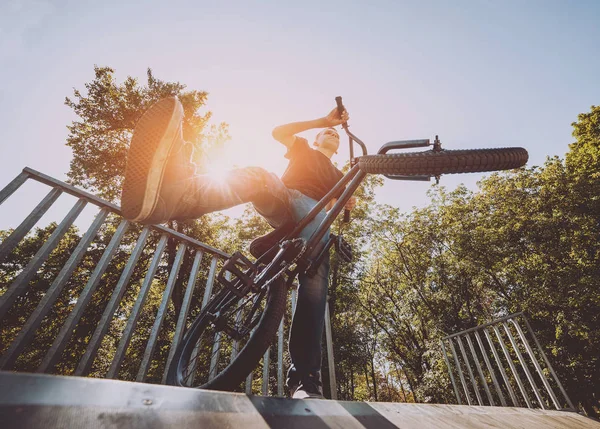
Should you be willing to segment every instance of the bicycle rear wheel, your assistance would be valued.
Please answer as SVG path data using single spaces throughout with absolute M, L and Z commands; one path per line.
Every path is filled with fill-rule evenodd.
M 215 296 L 195 320 L 176 351 L 167 376 L 167 383 L 173 385 L 218 390 L 235 391 L 254 369 L 270 345 L 286 309 L 287 285 L 283 278 L 277 280 L 259 292 L 249 294 L 241 298 L 226 290 Z
M 376 174 L 407 175 L 428 175 L 433 176 L 448 174 L 482 172 L 514 169 L 525 165 L 528 159 L 528 153 L 524 148 L 515 148 L 480 149 L 462 150 L 448 150 L 369 155 L 359 158 L 360 169 L 367 173 Z

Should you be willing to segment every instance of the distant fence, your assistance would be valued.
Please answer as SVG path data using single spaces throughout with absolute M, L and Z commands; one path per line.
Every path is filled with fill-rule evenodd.
M 66 372 L 79 376 L 93 375 L 119 379 L 125 365 L 130 368 L 128 379 L 140 382 L 165 382 L 169 364 L 184 332 L 218 287 L 215 277 L 228 254 L 178 232 L 160 225 L 140 226 L 123 219 L 119 208 L 93 195 L 26 167 L 22 173 L 0 191 L 0 205 L 30 179 L 51 187 L 48 194 L 0 244 L 0 265 L 6 260 L 61 195 L 68 194 L 75 197 L 75 203 L 26 265 L 0 287 L 0 331 L 5 344 L 0 344 L 0 370 L 18 370 L 20 361 L 35 362 L 37 372 L 53 374 L 65 355 L 76 356 L 77 362 Z M 289 328 L 289 315 L 295 306 L 296 293 L 293 289 L 286 323 L 282 320 L 278 333 L 276 361 L 270 361 L 270 351 L 266 352 L 261 366 L 254 373 L 262 373 L 262 383 L 258 384 L 259 378 L 251 373 L 246 382 L 245 392 L 284 396 L 284 336 Z M 45 275 L 45 265 L 88 203 L 99 208 L 93 221 L 48 287 L 34 294 L 39 276 Z M 44 356 L 30 357 L 39 328 L 53 323 L 60 326 Z M 332 394 L 335 398 L 336 391 L 329 319 L 327 314 L 326 327 Z M 87 328 L 90 334 L 73 341 L 84 318 L 96 324 L 94 329 Z M 178 311 L 174 311 L 171 298 L 176 285 L 185 286 Z M 142 354 L 128 355 L 134 337 L 139 341 L 145 341 Z M 101 230 L 113 234 L 103 247 L 95 242 Z M 92 267 L 85 267 L 86 254 L 101 251 Z M 59 315 L 52 313 L 60 299 L 68 314 Z M 36 307 L 29 315 L 21 312 L 28 300 L 33 300 L 28 308 Z M 79 284 L 73 280 L 74 272 L 86 280 Z M 94 365 L 100 354 L 105 365 Z M 169 245 L 174 249 L 169 260 L 166 250 Z M 96 317 L 87 317 L 94 305 Z M 125 296 L 129 297 L 128 306 L 124 306 Z M 7 332 L 1 332 L 7 326 L 13 327 Z M 187 272 L 180 271 L 182 266 L 187 267 Z M 148 322 L 140 327 L 142 318 Z M 153 296 L 154 306 L 148 305 Z M 131 371 L 133 364 L 138 369 Z
M 566 410 L 575 411 L 574 407 L 551 365 L 534 332 L 523 313 L 516 313 L 477 327 L 444 337 L 441 341 L 442 352 L 447 365 L 451 382 L 459 404 L 526 407 L 531 408 Z M 533 340 L 533 344 L 528 340 L 528 336 Z M 562 396 L 556 394 L 557 388 Z

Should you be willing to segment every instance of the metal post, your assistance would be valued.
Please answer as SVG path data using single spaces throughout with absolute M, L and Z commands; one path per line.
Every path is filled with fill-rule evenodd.
M 545 402 L 542 398 L 539 391 L 534 379 L 525 362 L 517 344 L 507 324 L 503 321 L 502 325 L 511 343 L 519 361 L 533 390 L 536 397 L 542 409 L 547 409 Z
M 520 407 L 520 403 L 517 398 L 511 385 L 507 374 L 501 361 L 497 351 L 494 345 L 491 337 L 486 327 L 482 329 L 490 346 L 491 351 L 498 366 L 500 372 L 508 391 L 514 406 Z
M 524 317 L 525 322 L 528 330 L 532 336 L 537 347 L 545 362 L 547 367 L 553 376 L 554 379 L 562 393 L 571 410 L 576 410 L 568 395 L 556 374 L 542 347 L 541 346 L 534 331 L 526 318 Z
M 334 358 L 333 351 L 332 335 L 329 308 L 329 296 L 325 307 L 325 324 L 326 344 L 327 348 L 328 368 L 330 384 L 331 399 L 337 400 L 337 389 Z
M 220 353 L 221 337 L 222 335 L 220 330 L 215 333 L 213 347 L 211 357 L 211 361 L 209 371 L 209 375 L 208 380 L 210 381 L 216 377 L 218 373 L 218 365 L 220 357 Z M 228 270 L 225 274 L 226 281 L 231 279 L 231 274 Z
M 469 334 L 465 334 L 466 339 L 470 350 L 472 354 L 477 371 L 491 406 L 493 406 L 494 402 L 486 380 L 484 375 L 479 361 L 474 348 Z
M 180 243 L 178 247 L 174 262 L 166 284 L 162 299 L 156 314 L 155 319 L 142 360 L 136 379 L 137 382 L 144 382 L 151 362 L 152 357 L 165 314 L 167 310 L 168 303 L 175 285 L 186 248 L 185 243 Z
M 466 382 L 460 364 L 457 353 L 454 346 L 452 338 L 446 338 L 448 339 L 451 350 L 459 375 L 460 380 L 465 394 L 468 405 L 472 405 L 471 400 Z
M 43 264 L 83 209 L 88 202 L 79 199 L 72 208 L 31 260 L 21 273 L 17 277 L 6 292 L 0 298 L 0 320 L 3 319 L 12 304 L 26 289 L 30 281 L 35 275 L 40 266 Z
M 183 335 L 185 328 L 188 313 L 199 270 L 203 255 L 203 251 L 197 251 L 195 255 L 189 278 L 180 311 L 172 342 L 166 364 L 162 380 L 162 384 L 166 384 L 169 370 L 171 364 L 180 341 Z
M 440 342 L 442 349 L 443 356 L 447 366 L 450 378 L 457 401 L 459 405 L 462 405 L 462 401 L 460 397 L 459 392 L 456 385 L 455 379 L 452 373 L 450 363 L 447 356 L 447 352 L 442 339 Z
M 471 368 L 460 336 L 457 336 L 456 339 L 467 368 L 473 388 L 474 388 L 476 397 L 478 401 L 478 405 L 483 405 L 483 401 L 477 386 L 475 378 Z
M 154 255 L 131 313 L 126 326 L 123 332 L 114 357 L 108 372 L 107 371 L 106 378 L 116 378 L 126 351 L 136 326 L 143 305 L 161 259 L 163 252 L 168 240 L 168 236 L 163 234 L 154 252 Z
M 107 209 L 102 209 L 98 214 L 80 241 L 68 260 L 59 273 L 46 293 L 17 336 L 6 353 L 2 357 L 0 364 L 0 369 L 6 369 L 11 368 L 17 358 L 32 339 L 34 334 L 65 286 L 72 273 L 83 257 L 88 247 L 96 236 L 108 213 Z
M 26 235 L 54 203 L 62 193 L 60 189 L 53 188 L 45 197 L 7 238 L 0 244 L 0 263 Z
M 59 333 L 43 360 L 37 371 L 38 372 L 46 372 L 52 369 L 61 357 L 74 330 L 91 298 L 94 291 L 100 281 L 114 254 L 118 248 L 122 238 L 130 225 L 128 221 L 123 219 L 112 237 L 101 258 L 80 295 L 74 307 L 61 329 Z
M 125 291 L 135 267 L 141 255 L 148 236 L 150 232 L 149 227 L 145 227 L 141 232 L 139 237 L 125 267 L 106 307 L 95 331 L 82 358 L 79 363 L 74 375 L 79 376 L 84 376 L 89 374 L 94 360 L 103 338 L 110 326 L 111 321 Z
M 501 336 L 500 332 L 496 326 L 492 326 L 506 359 L 515 380 L 516 381 L 520 391 L 524 398 L 528 408 L 532 408 L 532 404 L 529 398 L 522 382 L 517 372 L 509 352 L 505 345 Z
M 493 383 L 502 405 L 503 406 L 507 406 L 504 396 L 500 388 L 500 386 L 495 375 L 486 351 L 478 331 L 474 331 L 475 338 L 481 351 L 484 361 L 489 372 Z

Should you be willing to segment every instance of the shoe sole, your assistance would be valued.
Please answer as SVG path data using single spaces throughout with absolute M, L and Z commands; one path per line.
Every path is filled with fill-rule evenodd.
M 150 217 L 155 209 L 159 200 L 160 190 L 170 152 L 177 140 L 181 135 L 181 124 L 183 116 L 183 108 L 176 96 L 161 100 L 153 105 L 140 119 L 135 128 L 128 153 L 126 171 L 122 194 L 122 211 L 125 218 L 133 221 L 142 222 Z

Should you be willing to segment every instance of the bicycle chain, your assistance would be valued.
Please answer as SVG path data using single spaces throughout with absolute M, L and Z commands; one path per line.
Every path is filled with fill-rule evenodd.
M 284 265 L 285 266 L 270 279 L 265 282 L 264 286 L 267 287 L 281 276 L 286 270 L 300 259 L 300 258 L 304 253 L 306 249 L 306 243 L 304 239 L 300 238 L 296 238 L 291 240 L 292 244 L 301 240 L 304 244 L 303 244 L 302 248 L 296 257 L 290 262 Z

